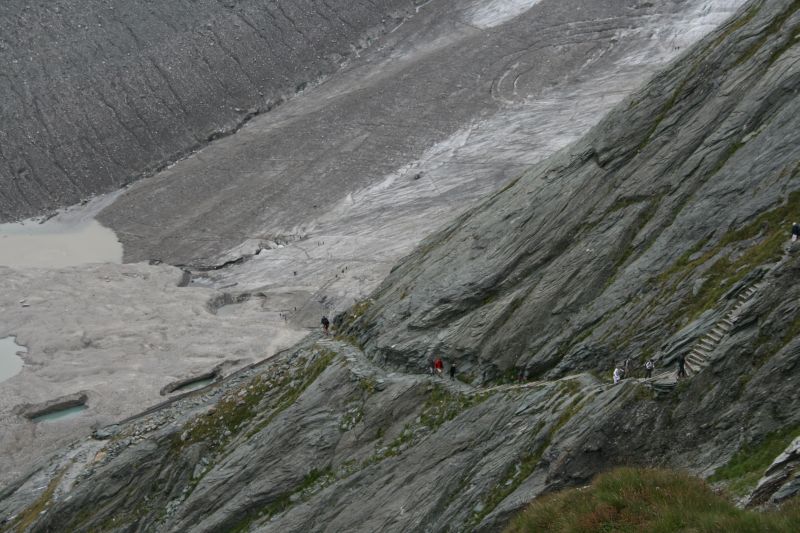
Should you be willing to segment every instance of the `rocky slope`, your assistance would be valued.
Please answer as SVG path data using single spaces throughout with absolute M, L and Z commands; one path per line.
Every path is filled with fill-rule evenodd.
M 133 3 L 122 0 L 81 2 L 62 0 L 34 6 L 23 0 L 10 0 L 0 10 L 0 62 L 6 67 L 0 78 L 0 147 L 0 221 L 35 215 L 49 209 L 75 203 L 92 194 L 109 191 L 166 165 L 217 137 L 233 131 L 251 116 L 268 110 L 337 69 L 346 58 L 414 12 L 412 0 L 341 1 L 184 0 L 166 3 Z
M 385 21 L 392 28 L 352 55 L 340 70 L 279 106 L 252 119 L 234 135 L 220 139 L 148 179 L 70 210 L 66 217 L 89 221 L 102 209 L 101 221 L 114 227 L 125 246 L 125 260 L 160 259 L 192 269 L 192 277 L 158 265 L 109 265 L 36 271 L 6 270 L 0 283 L 0 338 L 15 335 L 27 348 L 23 372 L 0 385 L 0 488 L 76 436 L 162 401 L 161 391 L 177 382 L 214 371 L 222 362 L 225 374 L 282 349 L 318 326 L 321 314 L 333 315 L 365 297 L 384 279 L 395 262 L 457 213 L 589 130 L 604 114 L 670 59 L 729 17 L 744 0 L 603 0 L 436 0 L 415 6 L 411 18 Z M 56 402 L 74 394 L 86 394 L 88 410 L 69 420 L 37 425 L 19 414 L 23 406 Z M 275 2 L 238 3 L 233 13 L 243 6 L 275 9 Z M 117 14 L 122 21 L 136 18 L 136 10 Z M 6 238 L 2 255 L 17 254 Z
M 754 450 L 777 434 L 795 436 L 800 430 L 796 380 L 800 346 L 798 310 L 800 250 L 786 245 L 800 198 L 798 124 L 800 1 L 756 0 L 618 107 L 585 138 L 527 172 L 437 234 L 396 267 L 374 295 L 337 319 L 339 340 L 310 338 L 262 369 L 218 385 L 114 429 L 110 442 L 78 443 L 4 492 L 0 504 L 11 530 L 220 531 L 495 531 L 527 502 L 548 491 L 584 483 L 601 470 L 620 464 L 676 466 L 706 477 L 736 458 L 736 450 Z M 651 355 L 665 368 L 724 319 L 729 321 L 686 381 L 629 379 L 614 387 L 605 378 L 616 361 L 631 358 L 634 368 Z M 464 383 L 437 380 L 422 373 L 431 354 L 457 362 Z M 764 501 L 793 487 L 769 477 L 753 501 Z M 793 466 L 794 447 L 768 473 Z M 521 370 L 531 382 L 503 385 Z

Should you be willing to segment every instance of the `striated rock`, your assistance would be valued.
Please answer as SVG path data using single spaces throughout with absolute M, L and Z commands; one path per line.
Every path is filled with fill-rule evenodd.
M 778 504 L 800 493 L 800 445 L 800 436 L 788 446 L 784 452 L 775 459 L 759 481 L 757 486 L 747 499 L 746 505 L 751 506 L 766 503 Z
M 540 164 L 463 215 L 398 265 L 375 293 L 334 320 L 339 339 L 311 335 L 293 349 L 245 375 L 215 383 L 200 399 L 180 401 L 122 425 L 112 452 L 77 485 L 62 480 L 46 514 L 32 519 L 31 531 L 88 531 L 107 528 L 147 531 L 497 531 L 528 502 L 548 492 L 585 484 L 598 472 L 620 464 L 671 467 L 707 475 L 775 431 L 800 426 L 796 373 L 800 352 L 800 329 L 796 314 L 800 290 L 800 257 L 783 249 L 798 200 L 800 43 L 800 3 L 789 0 L 755 1 L 622 104 L 581 141 Z M 636 362 L 650 356 L 669 362 L 710 333 L 716 335 L 700 365 L 686 379 L 638 379 Z M 67 457 L 55 456 L 40 475 L 21 480 L 0 501 L 0 511 L 17 516 L 37 496 L 36 487 L 71 467 Z M 776 461 L 761 486 L 762 498 L 781 499 L 794 492 L 795 445 Z M 457 362 L 462 382 L 427 375 L 427 360 L 433 353 Z M 634 374 L 615 386 L 595 376 L 630 358 Z

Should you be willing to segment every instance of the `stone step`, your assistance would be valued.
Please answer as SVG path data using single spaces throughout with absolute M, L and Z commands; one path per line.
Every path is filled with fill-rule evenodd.
M 697 342 L 697 346 L 701 347 L 708 350 L 712 350 L 716 347 L 716 343 L 712 341 L 705 338 L 702 338 Z
M 705 337 L 709 339 L 711 341 L 716 344 L 718 344 L 722 338 L 722 335 L 710 332 L 708 333 L 707 333 Z
M 708 356 L 709 355 L 709 351 L 703 348 L 698 346 L 695 346 L 690 350 L 689 355 L 693 355 L 693 354 L 704 358 Z
M 710 331 L 709 333 L 718 336 L 720 340 L 727 332 L 718 326 L 716 324 Z
M 725 324 L 729 329 L 733 327 L 734 326 L 734 322 L 728 319 L 723 319 L 719 321 L 721 322 L 719 323 Z
M 708 365 L 707 360 L 704 359 L 694 358 L 691 357 L 686 359 L 687 364 L 691 364 L 693 366 L 700 367 L 704 367 Z

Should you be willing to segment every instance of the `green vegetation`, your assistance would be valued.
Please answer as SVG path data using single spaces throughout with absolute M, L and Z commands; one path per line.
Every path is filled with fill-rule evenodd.
M 755 345 L 762 351 L 754 362 L 754 367 L 759 368 L 793 339 L 800 335 L 800 315 L 796 315 L 790 322 L 781 325 L 777 332 L 769 331 L 770 332 L 761 331 L 758 338 L 756 340 Z
M 379 462 L 386 458 L 400 455 L 405 448 L 411 445 L 422 436 L 434 431 L 446 422 L 454 418 L 463 411 L 481 403 L 492 395 L 488 393 L 467 395 L 450 392 L 440 385 L 435 385 L 428 396 L 419 416 L 419 423 L 415 425 L 407 424 L 401 433 L 388 444 L 380 449 L 378 453 L 366 459 L 363 463 L 363 467 Z M 380 429 L 377 438 L 382 441 L 384 430 Z
M 710 489 L 703 481 L 681 473 L 659 470 L 621 468 L 598 476 L 589 487 L 568 490 L 541 498 L 516 517 L 506 529 L 506 533 L 549 532 L 601 533 L 610 532 L 632 532 L 669 533 L 677 531 L 689 531 L 699 533 L 726 532 L 759 533 L 764 531 L 794 533 L 800 520 L 800 501 L 791 501 L 780 511 L 765 513 L 740 510 Z
M 800 436 L 800 427 L 790 427 L 777 431 L 766 436 L 762 442 L 744 447 L 737 452 L 726 465 L 720 468 L 708 479 L 712 482 L 726 481 L 729 492 L 735 495 L 744 495 L 752 489 L 772 462 L 796 437 Z
M 696 295 L 687 295 L 682 306 L 674 311 L 669 320 L 674 326 L 682 316 L 692 320 L 706 310 L 713 307 L 722 296 L 757 266 L 780 259 L 787 236 L 787 228 L 792 214 L 796 212 L 796 207 L 800 201 L 800 190 L 790 194 L 786 203 L 759 216 L 752 222 L 739 229 L 730 231 L 715 245 L 695 260 L 689 258 L 706 244 L 703 240 L 685 254 L 669 269 L 656 278 L 662 285 L 662 292 L 671 292 L 697 269 L 715 258 L 714 262 L 704 273 L 706 280 Z M 726 248 L 733 245 L 733 251 L 722 253 Z
M 491 395 L 488 393 L 467 395 L 450 392 L 440 385 L 436 385 L 428 396 L 424 405 L 420 416 L 421 424 L 431 430 L 435 430 L 444 423 L 454 418 L 463 411 L 481 403 Z
M 315 381 L 330 364 L 336 356 L 335 352 L 328 350 L 321 350 L 318 357 L 310 364 L 297 374 L 288 377 L 287 380 L 292 380 L 292 382 L 280 396 L 275 403 L 272 404 L 272 411 L 269 416 L 260 422 L 247 436 L 252 436 L 268 425 L 280 413 L 293 404 L 306 389 L 310 385 Z
M 783 13 L 774 18 L 770 24 L 763 33 L 762 37 L 750 46 L 737 60 L 736 65 L 740 65 L 755 55 L 763 46 L 768 40 L 770 36 L 781 30 L 784 24 L 800 7 L 800 1 L 795 0 Z M 797 32 L 795 27 L 790 32 L 791 36 L 788 39 L 788 43 L 782 47 L 778 48 L 771 56 L 768 63 L 770 65 L 787 49 L 794 44 L 794 34 Z
M 508 469 L 499 483 L 497 483 L 484 500 L 483 506 L 480 510 L 473 513 L 466 525 L 469 528 L 474 528 L 493 510 L 526 479 L 531 475 L 536 467 L 539 463 L 543 454 L 549 443 L 549 439 L 542 443 L 532 452 L 521 457 L 519 461 Z M 534 433 L 538 433 L 543 424 L 536 429 Z
M 584 399 L 583 395 L 577 393 L 570 404 L 562 413 L 551 432 L 551 434 L 557 433 L 573 416 L 579 412 L 581 408 L 581 404 Z
M 17 516 L 11 527 L 15 532 L 21 533 L 27 530 L 51 504 L 53 495 L 61 480 L 66 472 L 67 468 L 64 468 L 52 478 L 43 492 L 34 502 Z
M 332 483 L 336 478 L 332 470 L 329 467 L 322 470 L 312 469 L 310 473 L 306 475 L 297 487 L 292 491 L 281 494 L 274 500 L 257 510 L 254 510 L 246 515 L 242 520 L 230 529 L 231 533 L 240 533 L 248 531 L 252 523 L 258 520 L 266 520 L 286 510 L 298 501 L 305 500 L 313 494 Z
M 294 403 L 306 388 L 317 379 L 334 358 L 335 354 L 328 350 L 322 350 L 310 363 L 301 359 L 296 367 L 287 372 L 278 372 L 273 369 L 273 374 L 266 374 L 255 378 L 247 385 L 228 394 L 220 400 L 216 407 L 188 423 L 183 434 L 177 434 L 173 442 L 173 449 L 177 451 L 183 447 L 198 442 L 203 442 L 213 448 L 221 448 L 244 427 L 246 422 L 266 411 L 271 411 L 269 415 L 247 434 L 252 436 L 268 424 L 281 412 Z M 264 406 L 261 402 L 273 392 L 279 395 L 271 400 Z
M 657 129 L 665 119 L 669 113 L 674 107 L 690 80 L 696 79 L 697 72 L 703 64 L 705 57 L 722 43 L 733 33 L 744 26 L 753 19 L 760 9 L 761 5 L 755 4 L 741 17 L 727 25 L 712 43 L 700 52 L 699 57 L 690 67 L 683 78 L 676 84 L 675 88 L 669 98 L 662 107 L 656 117 L 652 125 L 642 141 L 637 148 L 637 152 L 641 150 L 648 145 Z

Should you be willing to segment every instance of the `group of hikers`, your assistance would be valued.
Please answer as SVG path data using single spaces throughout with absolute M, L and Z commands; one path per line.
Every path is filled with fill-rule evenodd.
M 616 366 L 613 372 L 613 380 L 614 384 L 617 384 L 624 379 L 631 376 L 632 372 L 630 359 L 626 359 L 623 363 Z M 644 365 L 644 377 L 648 378 L 652 377 L 652 373 L 655 367 L 655 363 L 652 359 L 648 359 Z
M 616 366 L 613 373 L 613 381 L 615 385 L 627 377 L 629 377 L 631 372 L 630 368 L 631 366 L 630 359 L 626 359 L 623 363 Z M 686 367 L 686 358 L 685 354 L 679 354 L 677 358 L 677 378 L 687 378 Z M 651 357 L 644 363 L 644 378 L 651 378 L 653 371 L 655 368 L 655 363 Z
M 429 373 L 435 376 L 442 377 L 444 373 L 444 361 L 439 357 L 429 360 Z M 455 379 L 456 371 L 456 365 L 455 361 L 452 361 L 449 366 L 449 376 L 451 380 Z

